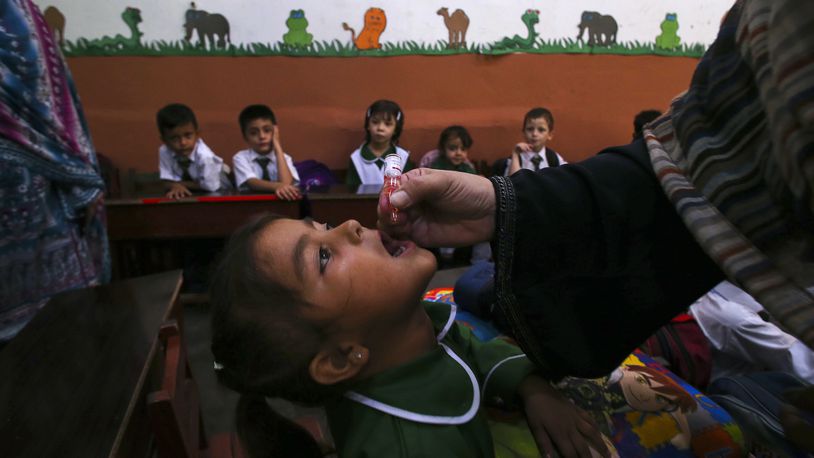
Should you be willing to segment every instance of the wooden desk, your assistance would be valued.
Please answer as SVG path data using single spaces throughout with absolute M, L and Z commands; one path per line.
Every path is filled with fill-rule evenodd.
M 358 193 L 344 185 L 338 185 L 327 188 L 309 190 L 302 201 L 291 202 L 279 200 L 273 194 L 249 194 L 235 193 L 202 195 L 178 200 L 168 199 L 157 195 L 133 196 L 106 199 L 108 236 L 111 241 L 129 240 L 201 238 L 215 238 L 226 237 L 243 224 L 252 216 L 264 212 L 276 213 L 286 217 L 299 218 L 310 216 L 316 220 L 336 225 L 349 219 L 356 219 L 366 226 L 375 228 L 379 186 L 365 189 L 366 193 Z
M 209 195 L 175 200 L 154 196 L 111 199 L 106 200 L 108 236 L 111 241 L 126 240 L 195 238 L 213 238 L 226 237 L 256 214 L 266 212 L 276 213 L 293 218 L 299 218 L 301 214 L 301 203 L 278 200 L 275 195 L 263 194 L 226 194 L 222 195 Z
M 157 371 L 157 331 L 164 320 L 175 316 L 175 304 L 181 280 L 181 271 L 172 271 L 113 284 L 63 293 L 55 296 L 21 332 L 0 353 L 0 452 L 3 457 L 146 457 L 151 451 L 151 436 L 146 414 L 146 392 L 157 386 L 149 381 L 161 375 Z
M 369 194 L 359 194 L 350 190 L 344 184 L 327 188 L 309 190 L 304 200 L 291 202 L 279 200 L 272 194 L 250 194 L 238 193 L 206 194 L 178 200 L 167 199 L 156 193 L 140 196 L 130 196 L 107 199 L 106 204 L 108 234 L 111 248 L 113 279 L 129 278 L 184 266 L 184 249 L 178 240 L 191 239 L 225 239 L 254 215 L 265 212 L 276 213 L 289 218 L 299 218 L 310 216 L 319 221 L 337 225 L 349 219 L 356 219 L 368 227 L 376 227 L 376 208 L 378 200 L 378 188 L 368 189 Z
M 307 194 L 310 210 L 310 215 L 314 220 L 327 223 L 336 226 L 349 219 L 356 219 L 365 227 L 375 228 L 377 219 L 377 209 L 380 185 L 365 189 L 365 193 L 358 193 L 343 185 L 338 185 L 325 189 L 318 189 L 312 190 Z

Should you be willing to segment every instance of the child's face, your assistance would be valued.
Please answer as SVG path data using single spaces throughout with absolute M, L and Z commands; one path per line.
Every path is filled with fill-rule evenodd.
M 394 135 L 396 126 L 396 120 L 391 116 L 385 113 L 376 113 L 370 117 L 367 128 L 372 142 L 377 143 L 389 143 Z
M 244 137 L 249 147 L 259 154 L 267 154 L 271 151 L 273 146 L 274 126 L 270 119 L 258 118 L 248 122 L 244 131 Z
M 464 146 L 462 140 L 457 137 L 451 137 L 444 145 L 444 153 L 448 161 L 454 165 L 459 165 L 467 160 L 468 151 Z
M 176 154 L 182 156 L 190 156 L 194 150 L 198 137 L 198 132 L 192 122 L 177 126 L 173 129 L 165 130 L 162 135 L 162 140 L 166 146 Z
M 528 120 L 525 125 L 524 134 L 526 141 L 535 151 L 540 151 L 553 137 L 553 135 L 549 128 L 547 120 L 541 117 L 542 118 L 533 118 Z
M 410 242 L 388 242 L 387 249 L 378 231 L 365 228 L 352 219 L 334 229 L 309 220 L 282 219 L 270 224 L 260 236 L 257 246 L 260 266 L 279 283 L 313 306 L 303 309 L 304 317 L 322 325 L 333 335 L 350 336 L 364 335 L 374 329 L 390 325 L 400 326 L 406 313 L 412 313 L 436 268 L 435 258 L 430 252 Z

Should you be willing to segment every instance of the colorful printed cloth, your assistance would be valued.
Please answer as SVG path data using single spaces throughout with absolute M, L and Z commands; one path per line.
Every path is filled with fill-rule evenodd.
M 101 198 L 104 187 L 94 150 L 68 68 L 39 10 L 30 0 L 10 0 L 0 5 L 0 341 L 10 339 L 54 293 L 107 281 L 109 274 L 109 260 L 103 207 Z
M 557 387 L 576 404 L 594 416 L 601 430 L 609 440 L 609 448 L 621 457 L 738 457 L 744 455 L 743 437 L 740 429 L 730 415 L 706 396 L 646 355 L 637 350 L 627 358 L 619 368 L 607 377 L 595 379 L 565 378 Z M 495 454 L 497 458 L 531 457 L 540 456 L 523 414 L 490 409 L 489 424 L 495 446 Z M 472 330 L 477 337 L 497 335 L 490 323 L 459 313 L 455 319 Z M 436 288 L 425 293 L 424 300 L 454 304 L 453 288 Z
M 742 0 L 736 4 L 725 19 L 716 41 L 700 61 L 688 91 L 673 101 L 669 112 L 648 126 L 645 135 L 653 166 L 664 190 L 687 226 L 710 257 L 720 265 L 728 277 L 754 297 L 785 327 L 809 346 L 814 346 L 814 297 L 805 289 L 813 284 L 812 263 L 801 262 L 801 254 L 811 248 L 814 217 L 814 74 L 814 32 L 809 19 L 814 16 L 814 3 L 802 0 Z

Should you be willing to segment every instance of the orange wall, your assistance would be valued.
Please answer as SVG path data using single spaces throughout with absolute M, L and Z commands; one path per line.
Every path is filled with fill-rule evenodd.
M 362 128 L 365 109 L 375 98 L 392 98 L 403 107 L 406 122 L 401 144 L 412 152 L 414 160 L 435 145 L 440 130 L 454 122 L 468 127 L 475 141 L 470 158 L 491 160 L 507 155 L 513 144 L 522 138 L 520 132 L 523 114 L 532 106 L 546 106 L 554 112 L 556 124 L 552 146 L 570 161 L 584 158 L 607 146 L 628 142 L 634 114 L 645 108 L 665 109 L 672 97 L 686 89 L 697 59 L 645 56 L 536 55 L 520 54 L 497 57 L 470 55 L 440 57 L 414 56 L 383 58 L 306 58 L 296 57 L 234 58 L 206 57 L 85 57 L 68 59 L 85 110 L 96 147 L 122 169 L 156 170 L 159 140 L 154 121 L 155 111 L 166 103 L 181 102 L 190 105 L 197 114 L 204 140 L 227 162 L 243 145 L 237 122 L 238 112 L 249 103 L 266 103 L 274 109 L 280 125 L 283 147 L 297 160 L 312 158 L 325 162 L 331 169 L 346 168 L 349 153 L 365 138 Z

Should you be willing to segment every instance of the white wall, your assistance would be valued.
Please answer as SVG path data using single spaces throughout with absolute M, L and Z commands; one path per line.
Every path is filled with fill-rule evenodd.
M 440 7 L 447 6 L 451 12 L 458 8 L 464 9 L 470 19 L 467 42 L 487 44 L 506 36 L 527 35 L 520 17 L 528 8 L 540 10 L 540 23 L 535 27 L 542 39 L 575 38 L 582 11 L 589 10 L 614 16 L 619 26 L 618 42 L 637 41 L 650 44 L 660 32 L 659 26 L 667 13 L 677 13 L 681 43 L 711 44 L 715 37 L 721 18 L 732 4 L 732 0 L 669 0 L 647 1 L 613 0 L 609 1 L 537 0 L 461 0 L 445 2 L 438 0 L 380 0 L 371 3 L 346 0 L 197 0 L 197 9 L 223 14 L 230 21 L 232 44 L 256 42 L 277 43 L 287 31 L 285 23 L 291 9 L 303 9 L 309 22 L 308 32 L 313 34 L 315 41 L 350 41 L 350 33 L 343 30 L 341 24 L 345 21 L 358 32 L 362 29 L 364 11 L 372 5 L 384 9 L 389 20 L 381 42 L 413 41 L 430 44 L 447 39 L 447 31 L 442 18 L 435 13 Z M 51 5 L 57 7 L 66 17 L 65 35 L 68 40 L 130 34 L 119 15 L 128 6 L 140 9 L 143 20 L 140 27 L 145 42 L 160 40 L 175 41 L 183 38 L 184 13 L 191 6 L 188 0 L 35 0 L 42 10 Z

